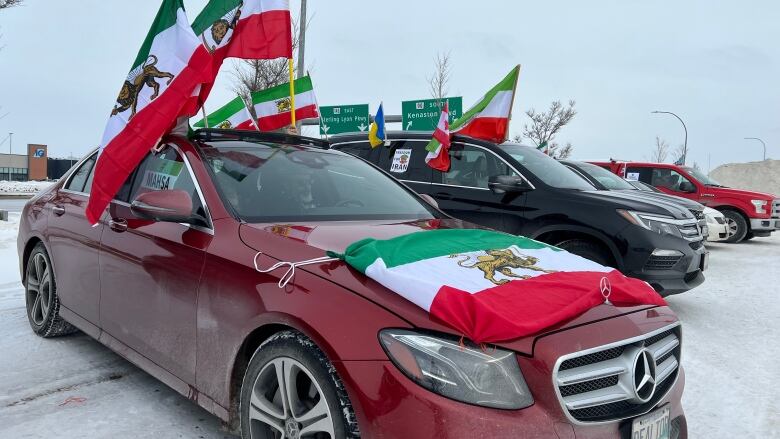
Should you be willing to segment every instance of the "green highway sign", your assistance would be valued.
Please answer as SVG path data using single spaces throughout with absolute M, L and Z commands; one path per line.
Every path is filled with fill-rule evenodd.
M 359 104 L 357 105 L 325 106 L 319 107 L 320 117 L 320 135 L 331 135 L 350 132 L 367 132 L 370 125 L 368 104 Z
M 402 101 L 402 129 L 414 131 L 433 131 L 436 127 L 440 116 L 441 110 L 438 99 L 425 99 L 424 100 L 406 101 Z M 462 101 L 462 97 L 443 98 L 449 102 L 449 122 L 451 123 L 463 115 Z

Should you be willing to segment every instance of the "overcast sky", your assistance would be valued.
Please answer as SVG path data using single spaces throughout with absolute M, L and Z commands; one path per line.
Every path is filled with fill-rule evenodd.
M 684 118 L 689 130 L 689 165 L 695 160 L 704 170 L 722 163 L 761 160 L 761 143 L 743 140 L 745 136 L 765 139 L 769 156 L 780 159 L 780 1 L 598 0 L 580 1 L 373 1 L 309 0 L 311 23 L 307 37 L 306 66 L 311 72 L 321 105 L 369 103 L 373 112 L 382 99 L 387 114 L 400 114 L 400 101 L 429 97 L 427 81 L 437 51 L 450 51 L 454 65 L 449 95 L 462 97 L 467 108 L 518 63 L 523 65 L 510 132 L 520 134 L 529 108 L 543 109 L 553 100 L 577 100 L 578 116 L 555 140 L 574 143 L 576 158 L 648 159 L 657 135 L 675 146 L 683 142 L 683 128 L 673 116 L 649 114 L 653 109 L 672 111 Z M 51 156 L 81 155 L 99 142 L 110 109 L 159 5 L 159 0 L 26 0 L 22 7 L 0 11 L 0 119 L 0 141 L 13 131 L 14 152 L 22 153 L 26 143 L 48 143 Z M 233 97 L 229 69 L 225 67 L 206 106 L 211 112 Z M 184 0 L 192 21 L 207 0 Z M 299 0 L 290 5 L 297 16 Z M 0 149 L 7 151 L 8 141 Z

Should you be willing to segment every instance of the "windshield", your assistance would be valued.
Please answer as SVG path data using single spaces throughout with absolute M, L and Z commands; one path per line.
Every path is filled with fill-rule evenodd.
M 357 158 L 338 152 L 272 144 L 255 144 L 244 142 L 225 141 L 211 143 L 201 148 L 206 160 L 224 197 L 243 220 L 254 223 L 283 221 L 290 222 L 356 220 L 415 220 L 436 218 L 435 211 L 410 192 L 372 166 Z
M 696 179 L 703 184 L 707 186 L 724 187 L 719 183 L 705 174 L 701 171 L 695 168 L 689 167 L 683 167 L 683 169 Z
M 591 184 L 578 175 L 573 171 L 549 156 L 535 149 L 525 146 L 514 144 L 504 144 L 499 147 L 507 153 L 541 181 L 550 186 L 562 189 L 571 189 L 587 191 L 596 189 Z
M 608 190 L 636 190 L 636 188 L 628 182 L 615 174 L 601 167 L 587 163 L 577 162 L 575 165 L 578 169 L 593 179 L 597 181 Z

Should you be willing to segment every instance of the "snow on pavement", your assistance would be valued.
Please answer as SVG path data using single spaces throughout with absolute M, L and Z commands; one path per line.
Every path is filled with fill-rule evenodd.
M 234 438 L 224 431 L 216 418 L 85 335 L 78 335 L 44 340 L 32 334 L 26 317 L 23 291 L 19 277 L 15 244 L 19 215 L 11 213 L 11 223 L 0 222 L 0 371 L 0 438 L 41 438 L 55 436 L 61 438 Z M 669 303 L 683 321 L 683 363 L 688 377 L 683 401 L 688 419 L 690 437 L 697 438 L 775 437 L 780 428 L 780 410 L 775 393 L 775 385 L 780 375 L 780 317 L 780 303 L 775 296 L 780 280 L 780 233 L 771 238 L 759 238 L 737 245 L 711 244 L 711 260 L 705 284 L 692 291 L 668 298 Z
M 5 195 L 29 195 L 37 193 L 51 186 L 55 182 L 37 181 L 29 181 L 25 182 L 9 181 L 2 180 L 0 183 L 0 196 Z

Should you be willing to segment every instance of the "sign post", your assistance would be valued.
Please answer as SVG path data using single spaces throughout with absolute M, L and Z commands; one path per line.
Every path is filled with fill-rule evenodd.
M 370 125 L 369 112 L 369 104 L 360 104 L 356 105 L 324 106 L 319 107 L 320 115 L 320 135 L 332 135 L 341 133 L 356 132 L 367 132 Z
M 438 99 L 423 99 L 425 100 L 402 101 L 402 129 L 406 131 L 432 131 L 436 128 L 441 112 Z M 462 97 L 451 97 L 441 99 L 449 102 L 449 120 L 450 124 L 462 116 L 463 112 L 462 103 Z

